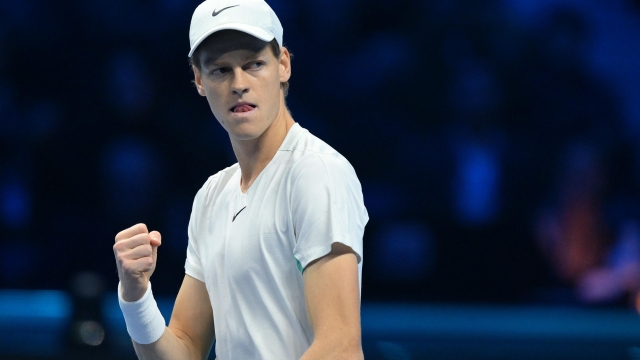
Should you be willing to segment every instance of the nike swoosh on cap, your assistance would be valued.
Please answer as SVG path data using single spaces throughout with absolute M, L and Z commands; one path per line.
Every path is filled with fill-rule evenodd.
M 218 11 L 216 11 L 215 8 L 212 14 L 213 17 L 217 16 L 219 14 L 223 11 L 227 9 L 239 6 L 240 5 L 235 5 L 233 6 L 229 6 L 222 9 Z

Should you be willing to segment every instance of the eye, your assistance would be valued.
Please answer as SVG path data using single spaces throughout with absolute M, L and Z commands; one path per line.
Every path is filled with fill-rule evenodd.
M 229 72 L 229 69 L 225 67 L 220 67 L 222 68 L 215 68 L 210 71 L 210 74 L 218 76 L 223 75 L 228 72 Z
M 246 68 L 249 69 L 260 69 L 263 65 L 264 67 L 264 62 L 260 61 L 255 61 L 250 63 L 249 63 Z

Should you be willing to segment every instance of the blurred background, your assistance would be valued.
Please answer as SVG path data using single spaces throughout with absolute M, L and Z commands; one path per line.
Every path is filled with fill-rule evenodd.
M 295 120 L 343 154 L 357 171 L 371 220 L 365 231 L 362 300 L 363 343 L 367 359 L 640 359 L 640 141 L 640 0 L 267 0 L 283 22 L 285 44 L 294 55 L 288 105 Z M 115 297 L 117 276 L 112 249 L 115 233 L 140 221 L 164 234 L 153 289 L 167 320 L 184 272 L 188 220 L 194 195 L 210 175 L 236 162 L 227 136 L 193 86 L 188 60 L 188 30 L 192 12 L 201 0 L 0 0 L 0 359 L 135 359 Z

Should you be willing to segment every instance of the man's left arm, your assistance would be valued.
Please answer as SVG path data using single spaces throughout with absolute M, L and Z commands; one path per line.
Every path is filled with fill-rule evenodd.
M 364 359 L 361 342 L 359 277 L 358 270 L 358 262 L 355 252 L 348 246 L 337 242 L 332 244 L 330 253 L 310 263 L 305 269 L 303 273 L 304 288 L 308 315 L 314 334 L 314 340 L 307 352 L 302 356 L 301 360 L 327 359 L 349 360 Z

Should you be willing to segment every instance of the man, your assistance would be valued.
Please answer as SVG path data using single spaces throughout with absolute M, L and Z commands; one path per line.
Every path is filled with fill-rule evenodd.
M 167 327 L 154 302 L 149 280 L 155 268 L 158 247 L 161 243 L 160 233 L 148 230 L 142 223 L 118 233 L 114 247 L 120 280 L 118 292 L 123 313 L 138 356 L 143 359 L 206 359 L 215 338 L 217 359 L 363 359 L 360 326 L 360 289 L 363 231 L 368 218 L 356 174 L 347 160 L 326 144 L 295 123 L 284 102 L 291 71 L 291 55 L 282 45 L 282 28 L 276 15 L 263 0 L 206 0 L 195 10 L 190 28 L 191 58 L 197 91 L 206 98 L 215 117 L 228 133 L 238 163 L 211 176 L 196 195 L 188 228 L 189 242 L 185 267 L 186 274 Z

